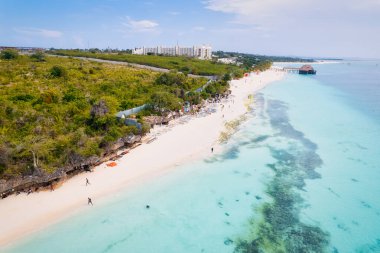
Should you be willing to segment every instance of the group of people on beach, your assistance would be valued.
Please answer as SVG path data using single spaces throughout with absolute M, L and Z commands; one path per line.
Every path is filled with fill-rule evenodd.
M 88 205 L 92 205 L 93 207 L 93 203 L 91 198 L 89 196 L 88 199 Z M 86 186 L 91 185 L 89 180 L 90 179 L 86 178 Z

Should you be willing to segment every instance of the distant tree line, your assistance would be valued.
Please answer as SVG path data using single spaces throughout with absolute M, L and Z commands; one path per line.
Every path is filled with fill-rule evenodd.
M 213 54 L 220 58 L 236 57 L 238 61 L 246 65 L 249 64 L 256 64 L 259 62 L 263 61 L 280 62 L 313 62 L 316 60 L 309 58 L 294 57 L 282 56 L 270 56 L 266 55 L 250 54 L 234 52 L 217 51 Z

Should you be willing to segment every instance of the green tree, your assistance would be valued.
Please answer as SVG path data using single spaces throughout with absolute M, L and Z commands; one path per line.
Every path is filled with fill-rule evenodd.
M 272 62 L 271 61 L 265 60 L 266 61 L 262 61 L 258 63 L 258 64 L 254 66 L 253 70 L 256 71 L 264 71 L 268 69 L 272 66 Z
M 43 52 L 39 51 L 35 53 L 30 56 L 30 58 L 38 62 L 42 62 L 46 61 L 45 56 L 45 54 Z
M 8 49 L 10 50 L 5 50 L 1 51 L 0 56 L 1 59 L 8 60 L 14 59 L 18 58 L 18 52 L 16 50 L 12 50 Z
M 155 83 L 160 85 L 175 86 L 181 86 L 185 83 L 186 79 L 186 76 L 182 73 L 180 73 L 173 71 L 170 72 L 161 74 L 156 80 Z
M 200 104 L 201 102 L 201 98 L 202 100 L 200 93 L 190 92 L 187 95 L 186 93 L 185 100 L 187 101 L 194 105 L 195 104 Z
M 50 70 L 50 75 L 53 77 L 59 78 L 60 77 L 65 77 L 67 76 L 67 72 L 65 68 L 64 67 L 55 65 L 56 66 L 53 66 Z
M 181 108 L 182 104 L 181 100 L 174 95 L 170 93 L 166 92 L 156 92 L 151 96 L 151 100 L 150 103 L 153 107 L 155 110 L 162 111 L 169 111 L 178 110 Z
M 228 73 L 227 73 L 223 76 L 222 80 L 226 82 L 230 81 L 231 79 L 231 75 Z

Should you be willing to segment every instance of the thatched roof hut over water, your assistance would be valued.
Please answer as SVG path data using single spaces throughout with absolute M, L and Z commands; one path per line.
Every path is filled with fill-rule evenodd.
M 303 65 L 299 70 L 299 74 L 316 74 L 316 69 L 315 71 L 311 65 Z

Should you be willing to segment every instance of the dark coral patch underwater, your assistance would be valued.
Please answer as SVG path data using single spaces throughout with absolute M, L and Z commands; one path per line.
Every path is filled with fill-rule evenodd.
M 299 193 L 304 189 L 306 179 L 316 179 L 322 177 L 315 170 L 324 163 L 317 153 L 317 145 L 305 137 L 303 133 L 295 129 L 290 123 L 288 118 L 286 105 L 280 101 L 270 100 L 267 103 L 267 114 L 272 127 L 278 134 L 274 136 L 266 136 L 264 139 L 278 138 L 287 139 L 289 143 L 284 147 L 276 147 L 268 145 L 271 155 L 275 159 L 275 163 L 266 166 L 274 172 L 273 178 L 267 183 L 266 190 L 267 195 L 270 196 L 271 201 L 263 203 L 256 208 L 262 218 L 250 220 L 250 233 L 247 235 L 235 240 L 235 253 L 288 252 L 313 252 L 317 253 L 326 252 L 329 245 L 329 235 L 319 227 L 303 223 L 300 218 L 300 211 L 304 201 Z M 264 100 L 261 96 L 262 104 Z M 273 143 L 277 143 L 275 139 Z

